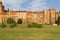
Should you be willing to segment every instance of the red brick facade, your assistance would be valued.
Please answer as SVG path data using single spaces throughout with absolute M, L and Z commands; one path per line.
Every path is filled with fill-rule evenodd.
M 22 19 L 23 21 L 23 23 L 28 23 L 26 22 L 33 23 L 31 22 L 39 23 L 43 23 L 41 24 L 48 23 L 53 23 L 51 24 L 55 23 L 56 19 L 57 21 L 58 15 L 60 13 L 56 12 L 56 10 L 54 8 L 47 10 L 35 12 L 29 11 L 10 11 L 6 10 L 8 11 L 5 10 L 3 5 L 1 1 L 0 4 L 0 23 L 6 21 L 7 19 L 7 18 L 11 17 L 12 18 L 17 22 L 18 19 Z

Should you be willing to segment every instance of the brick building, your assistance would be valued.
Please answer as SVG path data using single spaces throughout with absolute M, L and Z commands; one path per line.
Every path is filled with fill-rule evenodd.
M 33 22 L 42 24 L 40 23 L 44 24 L 45 23 L 53 23 L 51 24 L 55 23 L 56 19 L 57 20 L 59 12 L 55 12 L 57 11 L 53 8 L 49 9 L 50 10 L 45 10 L 36 12 L 28 11 L 13 11 L 5 10 L 4 8 L 4 4 L 3 6 L 2 2 L 0 2 L 0 23 L 5 22 L 8 18 L 12 18 L 17 22 L 18 19 L 22 19 L 23 23 L 28 23 L 26 22 L 32 23 Z

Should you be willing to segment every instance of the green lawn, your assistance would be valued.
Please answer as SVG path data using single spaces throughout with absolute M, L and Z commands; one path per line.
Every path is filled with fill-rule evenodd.
M 0 40 L 60 40 L 60 27 L 58 26 L 59 27 L 50 26 L 46 25 L 48 26 L 44 26 L 41 28 L 23 28 L 23 26 L 12 28 L 0 28 Z

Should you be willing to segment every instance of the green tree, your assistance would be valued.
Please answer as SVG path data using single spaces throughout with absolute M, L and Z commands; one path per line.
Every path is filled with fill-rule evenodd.
M 11 28 L 15 27 L 16 25 L 16 21 L 15 23 L 14 19 L 10 18 L 7 19 L 7 24 L 9 24 Z
M 9 18 L 7 20 L 8 25 L 9 24 L 17 23 L 13 20 L 15 19 Z
M 58 21 L 57 19 L 56 24 L 60 25 L 60 17 L 58 17 Z
M 18 19 L 17 23 L 20 24 L 22 24 L 22 19 Z

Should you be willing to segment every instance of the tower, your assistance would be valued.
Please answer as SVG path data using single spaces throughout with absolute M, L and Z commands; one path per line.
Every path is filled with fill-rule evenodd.
M 3 17 L 4 7 L 2 3 L 2 1 L 0 1 L 0 23 L 3 22 Z
M 50 24 L 50 11 L 48 10 L 44 10 L 44 23 L 46 24 Z
M 4 11 L 4 7 L 2 3 L 2 1 L 0 1 L 0 12 Z
M 52 8 L 48 10 L 50 10 L 50 20 L 51 24 L 54 24 L 56 20 L 56 9 Z

